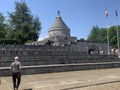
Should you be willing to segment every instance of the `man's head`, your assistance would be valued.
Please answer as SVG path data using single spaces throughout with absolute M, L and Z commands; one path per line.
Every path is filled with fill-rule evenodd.
M 20 58 L 17 56 L 13 59 L 18 60 Z

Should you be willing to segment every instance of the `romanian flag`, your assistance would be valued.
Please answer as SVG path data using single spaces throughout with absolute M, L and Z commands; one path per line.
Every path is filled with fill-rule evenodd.
M 108 12 L 107 8 L 105 13 L 106 17 L 108 17 Z

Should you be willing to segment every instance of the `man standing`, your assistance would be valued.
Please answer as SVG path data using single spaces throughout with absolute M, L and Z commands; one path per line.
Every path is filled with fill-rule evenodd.
M 21 74 L 22 66 L 20 61 L 19 63 L 19 57 L 17 56 L 13 59 L 15 59 L 14 63 L 13 61 L 10 68 L 11 74 L 12 72 L 13 85 L 14 90 L 18 90 L 19 84 L 20 86 L 21 78 Z

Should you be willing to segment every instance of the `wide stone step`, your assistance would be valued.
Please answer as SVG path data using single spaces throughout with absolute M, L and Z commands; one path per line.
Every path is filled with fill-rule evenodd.
M 100 62 L 98 63 L 79 63 L 75 64 L 77 63 L 73 64 L 60 64 L 46 65 L 41 65 L 27 66 L 23 66 L 23 73 L 24 75 L 33 74 L 47 73 L 58 72 L 73 71 L 85 70 L 96 69 L 101 69 L 112 68 L 116 68 L 120 67 L 120 62 Z M 0 76 L 7 76 L 11 75 L 10 70 L 9 72 L 10 67 L 0 67 Z
M 51 59 L 47 60 L 43 60 L 36 59 L 32 60 L 25 60 L 21 61 L 23 66 L 27 66 L 40 65 L 44 65 L 57 64 L 72 64 L 76 63 L 74 64 L 81 63 L 85 63 L 83 64 L 90 63 L 96 63 L 109 62 L 120 62 L 119 60 L 104 60 L 106 61 L 102 60 L 73 60 L 75 59 L 67 60 L 63 59 L 55 60 Z M 0 61 L 0 66 L 3 67 L 9 67 L 13 61 Z

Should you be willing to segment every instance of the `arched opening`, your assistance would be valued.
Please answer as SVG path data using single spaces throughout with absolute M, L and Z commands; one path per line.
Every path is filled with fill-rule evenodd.
M 88 54 L 91 55 L 98 54 L 99 52 L 99 48 L 95 45 L 91 45 L 88 49 Z

